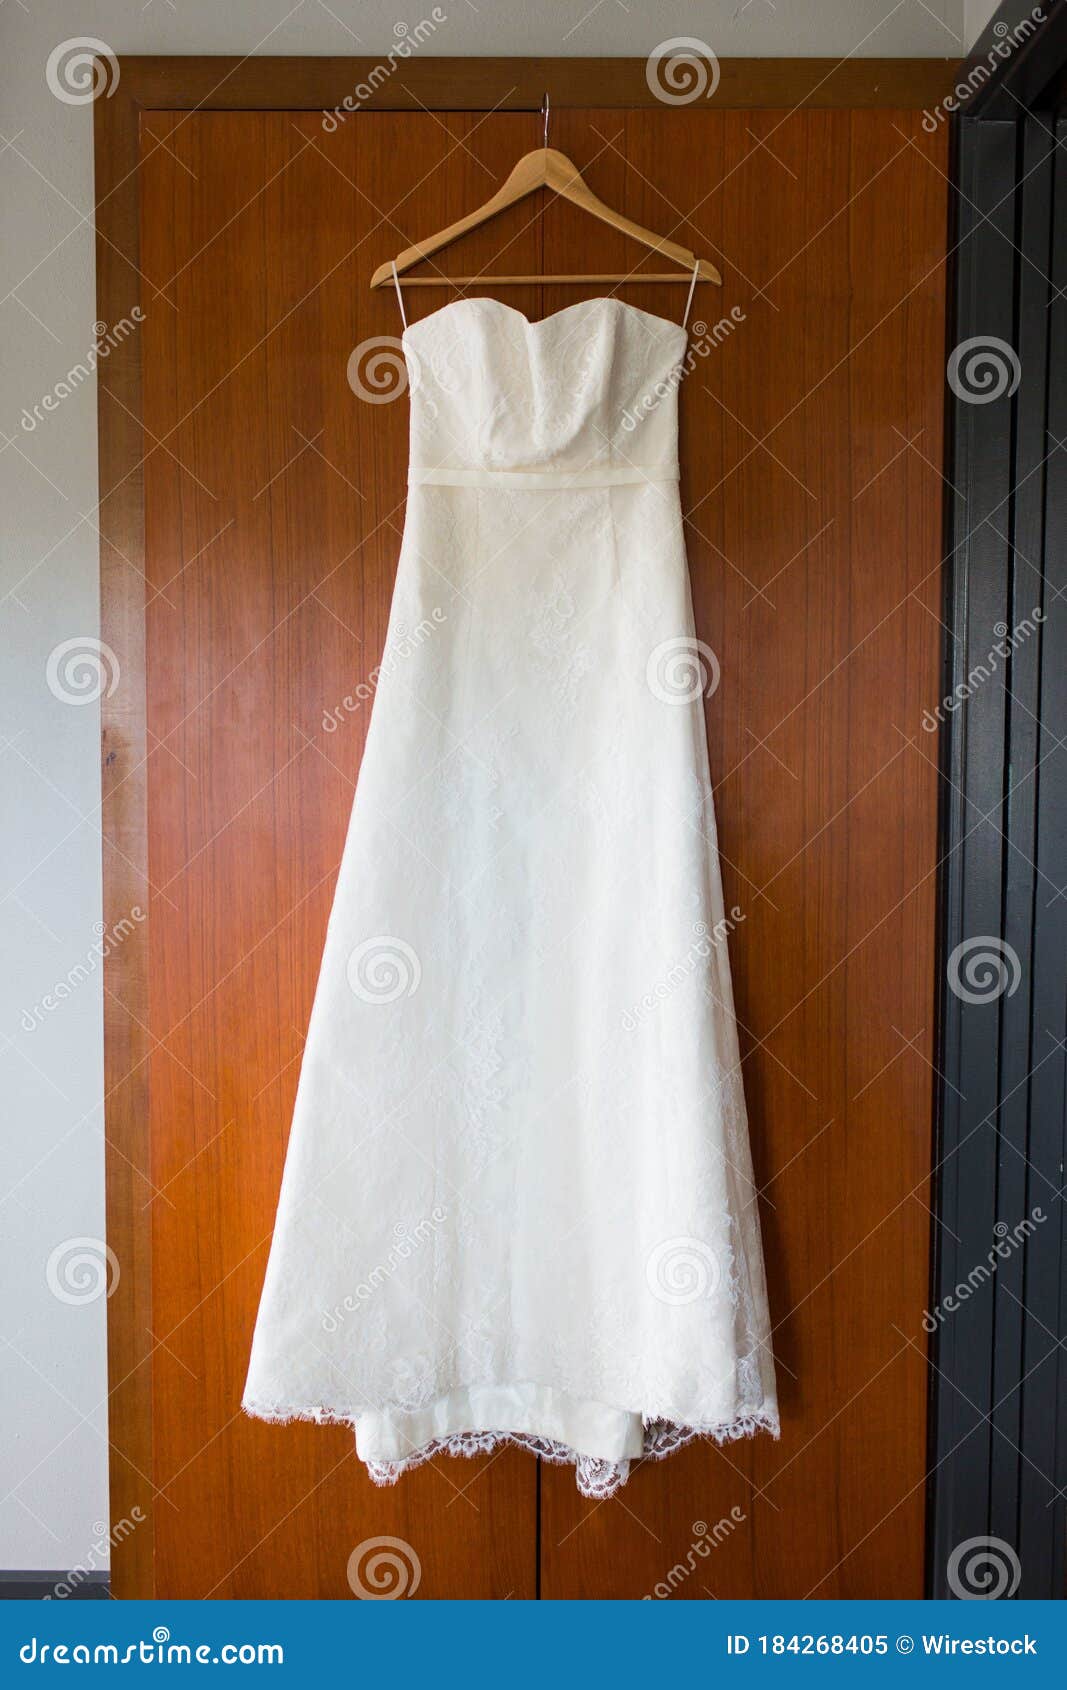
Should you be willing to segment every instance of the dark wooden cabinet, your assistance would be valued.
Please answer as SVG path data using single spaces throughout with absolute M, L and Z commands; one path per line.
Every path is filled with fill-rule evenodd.
M 111 725 L 125 797 L 110 797 L 109 899 L 138 894 L 120 860 L 138 825 L 147 839 L 145 935 L 112 977 L 110 1059 L 124 1064 L 112 1136 L 112 1218 L 144 1272 L 114 1300 L 116 1485 L 151 1513 L 153 1550 L 119 1548 L 115 1590 L 173 1597 L 349 1597 L 348 1557 L 367 1538 L 399 1537 L 419 1556 L 419 1597 L 640 1597 L 668 1584 L 673 1597 L 919 1596 L 923 1591 L 937 802 L 936 747 L 922 721 L 939 694 L 947 135 L 901 107 L 758 109 L 703 103 L 585 108 L 556 98 L 552 134 L 605 199 L 715 258 L 726 286 L 699 288 L 692 312 L 694 360 L 681 388 L 683 497 L 698 629 L 723 671 L 706 713 L 728 904 L 742 912 L 730 941 L 776 1337 L 784 1436 L 642 1464 L 617 1499 L 597 1505 L 576 1495 L 572 1474 L 513 1451 L 472 1462 L 439 1460 L 388 1490 L 370 1485 L 346 1428 L 255 1424 L 239 1408 L 307 1019 L 372 700 L 330 719 L 379 662 L 404 514 L 407 400 L 361 400 L 346 377 L 354 348 L 400 332 L 395 296 L 366 288 L 371 270 L 414 235 L 476 205 L 541 131 L 537 111 L 359 111 L 330 129 L 315 110 L 145 110 L 138 159 L 140 269 L 126 272 L 142 303 L 144 559 L 108 556 L 111 638 L 130 641 L 144 600 L 144 722 Z M 564 205 L 528 202 L 440 257 L 445 267 L 568 270 L 647 264 L 647 255 Z M 538 317 L 582 294 L 550 287 L 508 290 L 508 302 Z M 680 313 L 685 292 L 635 281 L 624 297 L 653 311 Z M 435 309 L 448 294 L 411 290 L 409 316 Z

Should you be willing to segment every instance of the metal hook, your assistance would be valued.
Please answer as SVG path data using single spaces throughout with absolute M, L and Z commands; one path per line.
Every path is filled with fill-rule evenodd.
M 549 129 L 550 107 L 549 95 L 546 90 L 543 97 L 542 111 L 543 123 L 543 147 L 547 149 L 548 145 Z

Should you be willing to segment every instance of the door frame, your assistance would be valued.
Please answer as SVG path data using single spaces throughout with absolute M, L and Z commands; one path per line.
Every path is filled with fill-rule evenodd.
M 143 462 L 158 446 L 143 434 L 141 341 L 136 332 L 119 341 L 98 368 L 99 506 L 102 638 L 119 656 L 124 684 L 102 700 L 102 806 L 104 921 L 107 928 L 142 911 L 128 937 L 107 957 L 105 977 L 105 1119 L 107 1234 L 124 1268 L 109 1306 L 108 1333 L 112 1519 L 127 1518 L 152 1467 L 152 1283 L 151 1218 L 142 1196 L 149 1162 L 148 1058 L 154 1045 L 148 1023 L 147 759 Z M 140 301 L 140 120 L 147 111 L 335 110 L 358 88 L 361 109 L 540 113 L 546 92 L 554 109 L 629 109 L 659 105 L 641 59 L 436 58 L 411 56 L 382 77 L 382 58 L 121 57 L 103 70 L 108 95 L 95 101 L 97 317 L 110 324 L 129 318 Z M 862 108 L 934 109 L 951 83 L 951 59 L 721 60 L 714 104 L 731 109 Z M 112 1587 L 115 1596 L 146 1598 L 155 1594 L 152 1517 L 122 1541 L 115 1559 Z

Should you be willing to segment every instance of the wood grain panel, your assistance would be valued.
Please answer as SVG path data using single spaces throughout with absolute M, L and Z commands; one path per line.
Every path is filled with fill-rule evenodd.
M 469 1463 L 435 1462 L 392 1491 L 371 1485 L 343 1428 L 265 1426 L 242 1417 L 239 1405 L 311 1001 L 374 688 L 351 710 L 342 703 L 370 681 L 383 644 L 404 512 L 407 400 L 360 400 L 345 375 L 353 348 L 400 331 L 395 297 L 366 291 L 368 269 L 400 241 L 395 216 L 422 227 L 485 193 L 493 174 L 531 138 L 532 120 L 388 116 L 327 132 L 316 114 L 153 114 L 144 122 L 144 269 L 149 279 L 145 393 L 148 590 L 149 871 L 152 884 L 151 1063 L 153 1297 L 157 1588 L 165 1596 L 350 1597 L 347 1562 L 357 1544 L 383 1536 L 403 1538 L 422 1566 L 418 1596 L 530 1596 L 534 1590 L 536 1465 L 516 1453 Z M 536 238 L 520 214 L 493 237 L 514 236 L 521 263 L 537 263 Z
M 151 1140 L 153 1482 L 157 1586 L 160 1596 L 349 1596 L 347 1557 L 366 1538 L 402 1537 L 420 1558 L 419 1596 L 533 1596 L 602 1596 L 907 1596 L 921 1593 L 926 1376 L 920 1319 L 927 1287 L 936 804 L 933 748 L 920 720 L 937 689 L 945 144 L 905 111 L 752 111 L 706 108 L 557 111 L 552 132 L 606 199 L 716 258 L 727 285 L 696 292 L 699 356 L 683 386 L 683 491 L 698 628 L 723 665 L 707 714 L 728 900 L 744 913 L 731 943 L 780 1369 L 784 1437 L 643 1464 L 615 1502 L 582 1501 L 567 1470 L 543 1469 L 539 1569 L 536 1467 L 524 1454 L 435 1463 L 388 1492 L 370 1486 L 344 1429 L 253 1424 L 238 1409 L 312 993 L 371 702 L 331 715 L 372 672 L 381 652 L 403 517 L 407 401 L 361 402 L 345 379 L 353 347 L 399 330 L 395 298 L 365 288 L 371 269 L 395 249 L 476 203 L 540 131 L 535 114 L 361 113 L 330 134 L 313 112 L 149 113 L 142 142 L 146 494 Z M 442 268 L 584 269 L 650 261 L 566 206 L 526 203 L 441 257 Z M 509 303 L 536 316 L 582 295 L 551 287 L 509 291 Z M 634 282 L 623 297 L 666 314 L 681 310 L 680 290 Z M 449 296 L 420 289 L 407 297 L 414 318 Z
M 645 58 L 436 56 L 428 37 L 421 53 L 394 62 L 392 74 L 383 79 L 381 59 L 303 56 L 121 56 L 121 84 L 145 109 L 234 110 L 332 108 L 358 88 L 363 109 L 452 112 L 539 111 L 544 91 L 549 91 L 553 108 L 662 108 L 662 101 L 650 85 Z M 722 58 L 714 98 L 717 109 L 854 108 L 933 107 L 952 89 L 956 61 L 950 58 L 868 58 L 851 54 L 844 58 Z
M 583 1502 L 566 1471 L 544 1470 L 542 1588 L 545 1597 L 912 1596 L 922 1594 L 926 1375 L 921 1315 L 927 1299 L 936 808 L 934 748 L 920 721 L 937 690 L 945 221 L 944 144 L 908 112 L 708 113 L 691 109 L 670 113 L 560 113 L 557 138 L 607 194 L 721 264 L 725 289 L 699 288 L 692 319 L 714 325 L 734 307 L 744 315 L 695 366 L 681 387 L 683 495 L 698 631 L 721 659 L 722 682 L 706 708 L 728 903 L 743 912 L 731 946 L 770 1282 L 783 1417 L 783 1440 L 690 1449 L 665 1464 L 644 1463 L 614 1502 Z M 635 261 L 636 248 L 602 246 L 568 207 L 552 206 L 544 218 L 546 269 Z M 674 290 L 644 286 L 626 296 L 664 314 L 681 309 Z M 567 302 L 563 290 L 545 289 L 546 310 Z

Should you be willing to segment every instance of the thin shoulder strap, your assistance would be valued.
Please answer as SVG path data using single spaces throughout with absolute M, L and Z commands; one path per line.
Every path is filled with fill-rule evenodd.
M 406 331 L 408 325 L 397 268 L 395 260 L 392 260 L 392 272 L 403 326 Z
M 699 266 L 699 257 L 695 262 L 684 312 L 681 324 L 682 328 L 686 327 L 698 276 Z

